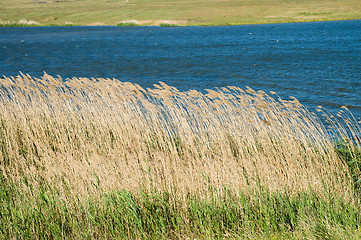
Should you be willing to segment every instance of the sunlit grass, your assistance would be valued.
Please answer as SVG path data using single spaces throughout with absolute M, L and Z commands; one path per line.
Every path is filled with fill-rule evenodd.
M 182 0 L 178 1 L 160 0 L 156 1 L 134 0 L 124 1 L 102 0 L 90 0 L 38 1 L 2 0 L 0 6 L 0 22 L 4 23 L 8 21 L 16 23 L 25 19 L 36 21 L 43 25 L 112 25 L 132 20 L 138 21 L 140 25 L 159 25 L 162 21 L 166 23 L 170 21 L 174 24 L 181 25 L 220 25 L 253 24 L 292 22 L 356 19 L 361 19 L 361 6 L 359 0 L 320 0 L 316 1 L 296 0 L 258 0 L 226 1 L 222 0 L 212 1 L 198 0 L 194 1 Z
M 163 27 L 178 27 L 181 25 L 175 24 L 166 23 L 162 23 L 158 26 Z
M 138 26 L 139 26 L 137 23 L 133 22 L 126 22 L 122 23 L 118 23 L 117 26 L 131 27 Z
M 309 111 L 294 98 L 282 100 L 272 91 L 270 96 L 264 92 L 232 87 L 201 91 L 190 90 L 183 92 L 163 83 L 155 84 L 153 89 L 144 89 L 139 85 L 112 79 L 62 78 L 45 75 L 39 79 L 24 74 L 16 77 L 3 77 L 0 81 L 0 178 L 1 182 L 0 211 L 0 237 L 5 238 L 186 238 L 220 238 L 224 237 L 261 238 L 281 237 L 298 239 L 304 236 L 321 238 L 358 235 L 360 206 L 360 128 L 346 108 L 339 112 L 339 116 L 331 116 L 322 108 L 318 108 L 330 124 L 327 129 L 318 117 Z

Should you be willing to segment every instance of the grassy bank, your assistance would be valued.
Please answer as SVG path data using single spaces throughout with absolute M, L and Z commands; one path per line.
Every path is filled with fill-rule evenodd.
M 189 195 L 181 199 L 175 198 L 170 192 L 148 192 L 140 191 L 135 194 L 127 191 L 117 191 L 104 194 L 96 199 L 90 199 L 84 202 L 77 199 L 65 200 L 57 195 L 49 188 L 44 187 L 34 195 L 22 194 L 21 190 L 9 185 L 2 185 L 0 203 L 1 211 L 0 236 L 5 239 L 148 239 L 268 239 L 360 239 L 360 203 L 351 203 L 335 196 L 331 197 L 327 194 L 326 198 L 312 192 L 302 193 L 296 196 L 290 196 L 282 193 L 272 194 L 265 189 L 260 188 L 250 190 L 245 193 L 229 193 L 224 189 L 225 193 L 223 197 L 216 196 L 206 199 L 202 197 Z
M 134 22 L 138 25 L 157 25 L 164 24 L 187 25 L 220 25 L 253 24 L 288 22 L 317 21 L 349 19 L 361 19 L 361 6 L 358 0 L 321 0 L 317 1 L 301 0 L 294 1 L 286 0 L 278 0 L 274 1 L 266 0 L 244 0 L 240 1 L 230 0 L 207 1 L 203 0 L 190 1 L 186 0 L 175 1 L 163 0 L 131 0 L 127 1 L 91 0 L 83 0 L 43 1 L 3 0 L 0 4 L 0 23 L 9 25 L 24 22 L 30 22 L 45 26 L 54 25 L 115 25 L 122 23 Z
M 98 239 L 123 238 L 225 238 L 317 238 L 321 239 L 360 238 L 360 181 L 361 157 L 360 128 L 346 109 L 341 110 L 338 116 L 330 116 L 323 108 L 318 109 L 329 120 L 330 128 L 326 129 L 319 119 L 295 99 L 282 100 L 274 93 L 275 98 L 261 91 L 231 87 L 201 92 L 193 90 L 182 92 L 163 83 L 156 84 L 154 89 L 145 89 L 135 84 L 121 82 L 115 79 L 91 79 L 83 78 L 63 79 L 45 75 L 41 78 L 23 75 L 15 77 L 0 78 L 0 238 L 74 238 L 94 238 Z

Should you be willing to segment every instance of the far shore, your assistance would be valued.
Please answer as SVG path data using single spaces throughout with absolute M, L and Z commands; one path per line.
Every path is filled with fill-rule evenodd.
M 99 0 L 64 0 L 58 1 L 52 0 L 44 1 L 36 0 L 32 1 L 10 0 L 3 0 L 0 4 L 0 26 L 7 27 L 50 26 L 163 26 L 167 27 L 178 26 L 219 26 L 301 22 L 348 20 L 361 19 L 361 5 L 359 0 L 320 0 L 316 1 L 290 0 L 246 0 L 242 1 L 232 0 L 219 0 L 215 1 L 197 0 L 190 2 L 183 0 L 176 1 L 166 0 L 129 0 L 121 1 Z
M 198 26 L 202 27 L 211 26 L 232 26 L 249 25 L 272 24 L 295 23 L 319 22 L 338 21 L 361 20 L 361 16 L 360 18 L 350 19 L 323 19 L 291 21 L 285 21 L 259 22 L 251 22 L 243 23 L 245 22 L 225 23 L 210 23 L 194 24 L 178 23 L 177 21 L 171 20 L 170 21 L 176 23 L 169 23 L 168 24 L 169 20 L 161 20 L 154 21 L 150 20 L 146 21 L 148 23 L 134 23 L 134 21 L 125 21 L 118 23 L 112 24 L 108 24 L 101 22 L 90 23 L 81 25 L 74 24 L 70 23 L 66 24 L 56 24 L 42 25 L 38 23 L 35 24 L 10 22 L 4 23 L 0 23 L 0 27 L 62 27 L 75 26 L 79 27 L 94 26 L 109 26 L 132 27 L 137 27 L 141 26 L 148 27 L 154 26 L 163 27 L 187 27 Z

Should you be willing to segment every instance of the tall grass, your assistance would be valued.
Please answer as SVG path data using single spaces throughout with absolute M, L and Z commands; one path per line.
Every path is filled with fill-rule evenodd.
M 22 74 L 15 77 L 3 77 L 0 81 L 0 177 L 2 190 L 0 200 L 1 236 L 9 238 L 170 238 L 198 237 L 207 238 L 236 237 L 263 237 L 282 236 L 298 238 L 305 232 L 315 236 L 344 236 L 346 229 L 351 235 L 359 229 L 359 171 L 360 128 L 346 110 L 340 121 L 328 114 L 332 129 L 326 129 L 317 116 L 311 113 L 294 98 L 290 101 L 283 100 L 273 93 L 275 98 L 261 91 L 229 87 L 201 92 L 193 90 L 183 92 L 163 83 L 155 84 L 153 89 L 144 89 L 138 85 L 111 79 L 78 78 L 64 79 L 47 75 L 37 78 Z M 335 146 L 334 138 L 340 140 Z

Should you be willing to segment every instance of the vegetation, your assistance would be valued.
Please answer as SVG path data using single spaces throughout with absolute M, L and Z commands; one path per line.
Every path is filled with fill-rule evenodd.
M 183 25 L 223 25 L 246 24 L 255 24 L 289 22 L 318 21 L 348 19 L 361 19 L 361 6 L 358 0 L 320 0 L 316 1 L 300 0 L 244 0 L 240 1 L 232 0 L 219 0 L 215 1 L 197 0 L 193 1 L 183 0 L 176 1 L 166 0 L 131 0 L 127 1 L 105 0 L 69 0 L 55 1 L 51 0 L 45 1 L 2 0 L 0 4 L 0 22 L 5 23 L 9 21 L 17 23 L 26 19 L 38 22 L 42 25 L 112 25 L 133 20 L 138 21 L 140 25 L 157 25 L 172 21 L 172 24 Z
M 224 198 L 216 197 L 205 199 L 195 196 L 187 196 L 183 199 L 172 199 L 172 195 L 167 192 L 139 192 L 135 195 L 127 191 L 118 191 L 101 195 L 97 200 L 92 199 L 85 202 L 74 200 L 70 203 L 53 194 L 51 189 L 43 189 L 29 200 L 19 201 L 19 198 L 28 199 L 28 195 L 24 195 L 12 186 L 6 185 L 7 189 L 1 189 L 3 194 L 0 202 L 2 209 L 1 229 L 0 236 L 6 239 L 12 238 L 59 239 L 63 238 L 110 239 L 183 239 L 187 237 L 211 239 L 218 238 L 237 238 L 252 239 L 256 238 L 273 239 L 299 239 L 304 238 L 327 239 L 352 239 L 359 238 L 360 214 L 360 207 L 335 197 L 330 199 L 320 197 L 316 194 L 311 192 L 293 196 L 282 194 L 272 194 L 265 189 L 255 189 L 244 194 L 233 194 L 228 192 Z M 184 206 L 179 205 L 184 202 Z
M 158 26 L 163 27 L 179 27 L 180 25 L 168 23 L 162 23 Z
M 34 24 L 18 23 L 0 23 L 0 27 L 31 27 L 40 26 L 35 24 Z
M 339 116 L 331 116 L 322 108 L 318 109 L 328 119 L 330 128 L 326 129 L 317 116 L 310 112 L 295 99 L 283 100 L 272 92 L 276 99 L 261 91 L 229 87 L 201 92 L 193 90 L 182 92 L 164 83 L 155 84 L 153 89 L 144 89 L 136 84 L 121 82 L 115 79 L 57 78 L 45 74 L 41 79 L 22 74 L 15 77 L 2 77 L 0 84 L 0 239 L 93 238 L 97 239 L 124 238 L 140 239 L 183 238 L 282 238 L 287 239 L 314 238 L 321 239 L 360 238 L 360 175 L 361 157 L 360 128 L 346 108 L 340 111 Z
M 139 26 L 137 23 L 133 22 L 126 22 L 122 23 L 118 23 L 117 26 L 127 26 L 125 27 Z

